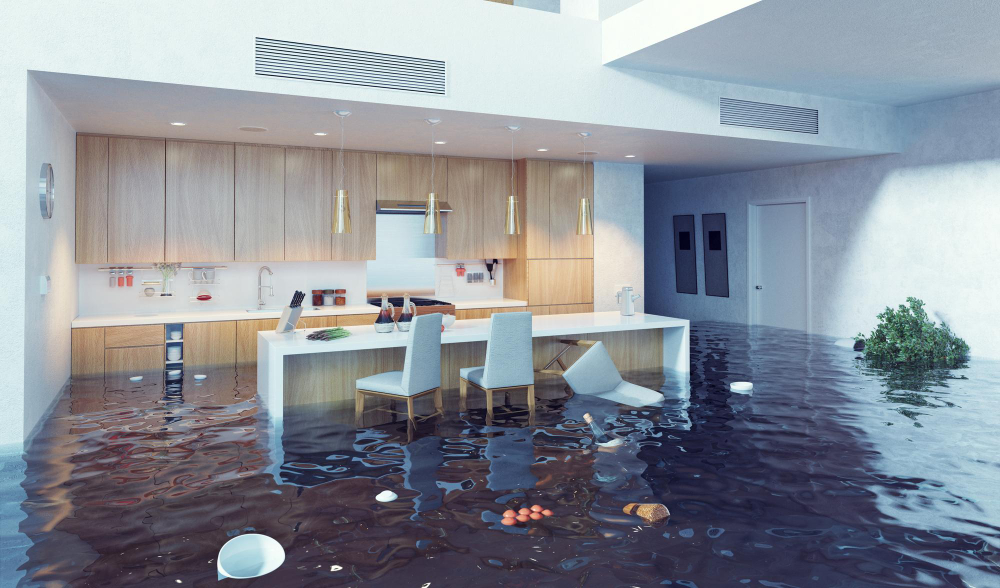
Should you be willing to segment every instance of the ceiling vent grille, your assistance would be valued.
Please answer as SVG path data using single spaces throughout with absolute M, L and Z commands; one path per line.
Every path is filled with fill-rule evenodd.
M 255 73 L 259 75 L 353 85 L 442 95 L 446 94 L 446 65 L 444 61 L 380 53 L 256 37 L 255 42 Z
M 722 97 L 720 101 L 720 124 L 724 125 L 756 128 L 813 134 L 819 134 L 818 110 L 805 108 L 740 100 Z

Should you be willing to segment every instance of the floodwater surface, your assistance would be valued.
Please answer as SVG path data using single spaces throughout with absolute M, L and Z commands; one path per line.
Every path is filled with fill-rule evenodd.
M 243 533 L 265 533 L 280 542 L 288 555 L 279 570 L 256 580 L 225 580 L 235 586 L 371 586 L 410 587 L 528 586 L 841 587 L 886 586 L 1000 586 L 1000 362 L 972 361 L 963 369 L 898 374 L 868 369 L 831 339 L 783 330 L 704 322 L 693 326 L 690 385 L 653 373 L 624 374 L 627 380 L 664 390 L 664 406 L 636 409 L 573 394 L 556 378 L 538 386 L 538 415 L 530 425 L 517 392 L 489 427 L 481 402 L 466 415 L 457 414 L 456 391 L 446 392 L 446 413 L 408 431 L 403 421 L 356 429 L 351 407 L 322 405 L 287 410 L 278 433 L 257 400 L 253 370 L 211 372 L 207 381 L 125 383 L 73 382 L 24 456 L 23 475 L 0 478 L 20 485 L 26 498 L 2 511 L 20 510 L 20 533 L 4 536 L 5 554 L 19 569 L 2 583 L 35 586 L 215 585 L 217 551 L 229 539 Z M 628 442 L 613 451 L 595 447 L 583 422 L 585 411 Z M 534 503 L 554 511 L 551 517 L 511 527 L 499 523 L 502 511 Z M 670 508 L 669 520 L 652 525 L 622 512 L 629 502 L 659 502 Z M 754 382 L 753 395 L 731 393 L 728 384 L 741 379 Z M 373 497 L 388 488 L 400 496 L 381 504 Z

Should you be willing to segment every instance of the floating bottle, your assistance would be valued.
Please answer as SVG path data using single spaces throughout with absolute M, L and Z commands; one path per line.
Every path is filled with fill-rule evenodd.
M 585 413 L 583 416 L 584 421 L 588 424 L 590 428 L 596 443 L 601 444 L 612 442 L 614 439 L 605 432 L 595 421 L 589 413 Z
M 392 333 L 396 325 L 393 319 L 393 314 L 394 308 L 392 304 L 388 302 L 388 297 L 386 293 L 382 293 L 381 309 L 375 321 L 374 326 L 377 333 Z
M 404 292 L 404 299 L 403 304 L 399 318 L 397 320 L 397 326 L 401 332 L 408 332 L 412 321 L 416 313 L 416 305 L 410 301 L 409 294 Z

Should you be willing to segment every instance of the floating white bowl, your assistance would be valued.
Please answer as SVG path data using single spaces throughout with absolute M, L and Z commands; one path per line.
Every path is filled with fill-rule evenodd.
M 744 393 L 749 392 L 753 390 L 753 384 L 750 382 L 744 382 L 734 382 L 730 384 L 731 391 Z
M 196 374 L 194 377 L 195 380 L 203 380 L 207 379 L 207 375 L 201 374 Z
M 143 376 L 133 376 L 128 379 L 132 382 L 139 382 L 143 380 Z
M 377 501 L 382 502 L 392 502 L 398 498 L 397 494 L 389 490 L 384 490 L 375 497 Z
M 224 577 L 239 579 L 247 579 L 262 576 L 275 570 L 284 562 L 285 553 L 281 545 L 274 539 L 265 535 L 257 534 L 244 534 L 230 540 L 220 549 L 217 560 L 217 571 L 220 579 Z

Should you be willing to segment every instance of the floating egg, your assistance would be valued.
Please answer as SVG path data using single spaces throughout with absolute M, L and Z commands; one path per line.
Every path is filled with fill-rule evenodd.
M 513 510 L 507 510 L 502 514 L 503 518 L 508 518 L 512 519 L 517 516 L 518 513 Z
M 534 512 L 541 512 L 543 509 L 543 507 L 537 504 L 530 507 L 530 510 Z
M 519 514 L 516 518 L 517 521 L 523 522 L 527 522 L 531 518 L 527 515 L 523 514 Z
M 505 517 L 501 520 L 501 524 L 505 525 L 506 526 L 510 526 L 515 525 L 517 521 L 514 517 Z
M 530 515 L 532 511 L 530 509 L 526 508 L 522 508 L 517 512 L 521 515 Z
M 543 515 L 539 512 L 534 512 L 530 515 L 530 519 L 535 520 L 539 520 L 543 518 Z
M 547 517 L 553 516 L 554 512 L 549 509 L 543 509 L 545 510 L 541 511 L 542 514 Z

